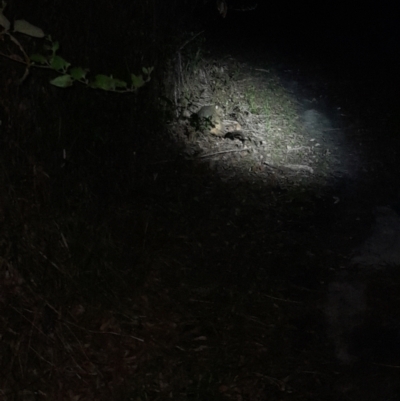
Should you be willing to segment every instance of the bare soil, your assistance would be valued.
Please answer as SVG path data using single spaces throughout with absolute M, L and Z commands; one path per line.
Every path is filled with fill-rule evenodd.
M 321 67 L 294 62 L 279 62 L 272 56 L 264 58 L 212 53 L 186 75 L 188 96 L 178 108 L 178 115 L 162 131 L 144 137 L 140 121 L 128 116 L 135 102 L 76 94 L 56 98 L 63 118 L 57 121 L 36 112 L 42 105 L 54 102 L 53 91 L 16 93 L 6 81 L 7 95 L 2 102 L 2 200 L 0 204 L 0 220 L 5 230 L 0 240 L 1 398 L 5 400 L 233 400 L 237 401 L 286 400 L 394 400 L 399 398 L 400 336 L 400 273 L 396 259 L 386 259 L 381 247 L 372 264 L 356 257 L 365 254 L 365 244 L 379 242 L 379 208 L 386 207 L 391 227 L 397 227 L 399 147 L 392 102 L 396 95 L 390 81 L 342 78 Z M 215 137 L 197 132 L 189 136 L 190 121 L 184 116 L 207 104 L 219 104 L 225 112 L 225 122 L 236 121 L 241 124 L 245 140 Z M 61 130 L 59 122 L 66 124 L 70 135 L 64 143 L 51 138 L 31 143 L 27 131 L 41 136 L 43 121 Z

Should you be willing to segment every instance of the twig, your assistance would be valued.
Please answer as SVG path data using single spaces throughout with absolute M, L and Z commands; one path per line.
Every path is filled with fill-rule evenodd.
M 179 46 L 178 52 L 180 51 L 187 45 L 192 41 L 198 36 L 203 33 L 204 33 L 204 29 L 203 31 L 201 31 L 196 34 L 192 37 L 187 40 L 180 48 Z
M 241 149 L 228 150 L 217 152 L 212 153 L 208 154 L 199 156 L 192 160 L 200 159 L 210 157 L 221 154 L 231 153 L 238 152 L 242 151 L 249 150 L 249 148 L 243 148 Z
M 20 79 L 19 82 L 20 84 L 25 80 L 29 73 L 29 69 L 31 65 L 30 59 L 29 57 L 18 40 L 12 35 L 10 33 L 6 33 L 7 36 L 9 36 L 10 40 L 17 46 L 23 55 L 25 59 L 25 65 L 26 65 L 24 74 L 23 75 Z M 12 61 L 14 59 L 10 57 L 9 57 Z
M 60 273 L 65 274 L 65 270 L 64 272 L 58 265 L 53 262 L 44 254 L 40 251 L 38 251 L 39 254 L 54 267 L 60 272 Z M 33 248 L 37 250 L 33 245 L 32 246 Z
M 287 299 L 276 297 L 264 294 L 264 296 L 265 296 L 271 299 L 280 301 L 285 302 L 298 304 L 302 304 L 302 302 L 289 300 Z
M 138 341 L 143 342 L 144 342 L 144 339 L 138 338 L 138 337 L 127 334 L 123 334 L 109 331 L 101 331 L 91 330 L 81 326 L 75 324 L 69 321 L 68 322 L 64 322 L 65 325 L 70 325 L 86 331 L 87 332 L 97 334 L 111 334 L 117 336 L 125 337 L 129 337 Z
M 392 368 L 396 369 L 400 369 L 400 365 L 390 365 L 386 364 L 374 363 L 374 365 L 384 367 Z
M 314 173 L 314 169 L 306 165 L 300 165 L 290 164 L 286 164 L 281 167 L 285 167 L 291 170 L 300 171 L 306 171 L 312 174 Z

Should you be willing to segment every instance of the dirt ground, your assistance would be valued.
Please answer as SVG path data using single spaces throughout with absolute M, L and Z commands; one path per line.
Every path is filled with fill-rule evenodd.
M 238 291 L 230 301 L 232 310 L 240 320 L 231 335 L 242 338 L 230 352 L 240 368 L 231 382 L 226 382 L 219 388 L 224 397 L 232 399 L 333 399 L 365 400 L 394 399 L 399 395 L 398 376 L 400 354 L 399 295 L 399 277 L 400 221 L 398 209 L 398 143 L 389 121 L 392 99 L 390 82 L 353 76 L 341 78 L 319 65 L 314 66 L 266 61 L 248 51 L 246 57 L 234 51 L 211 61 L 229 76 L 233 68 L 239 70 L 232 95 L 224 102 L 230 119 L 240 119 L 246 141 L 204 137 L 185 140 L 186 157 L 195 163 L 193 169 L 208 166 L 206 182 L 193 184 L 198 189 L 192 195 L 198 204 L 199 217 L 191 230 L 201 250 L 194 259 L 204 258 L 202 266 L 190 269 L 198 293 L 200 284 L 204 279 L 200 302 L 209 302 L 218 293 Z M 263 99 L 263 88 L 272 88 L 277 108 L 270 107 L 267 111 L 251 110 L 246 99 L 251 88 L 257 88 L 254 97 L 271 105 L 274 98 Z M 278 86 L 291 98 L 281 102 Z M 230 348 L 222 342 L 216 348 Z M 214 89 L 212 99 L 219 96 Z M 282 374 L 266 374 L 276 370 Z M 202 102 L 211 103 L 207 97 Z
M 117 132 L 136 132 L 139 124 L 128 119 L 129 106 L 112 106 L 116 99 L 98 100 L 105 112 L 85 101 L 75 107 L 85 111 L 82 126 L 70 121 L 71 145 L 67 148 L 68 164 L 58 153 L 52 170 L 38 157 L 26 163 L 35 174 L 10 175 L 11 163 L 25 163 L 25 157 L 12 140 L 6 145 L 21 158 L 3 156 L 2 177 L 8 189 L 0 208 L 8 240 L 2 240 L 2 292 L 0 296 L 3 328 L 1 340 L 2 400 L 193 400 L 278 401 L 397 400 L 400 396 L 400 295 L 399 138 L 393 81 L 386 76 L 343 74 L 322 64 L 307 62 L 303 58 L 283 59 L 276 53 L 262 55 L 260 49 L 220 48 L 215 42 L 187 78 L 187 98 L 163 132 L 151 137 L 119 142 Z M 239 122 L 243 137 L 232 139 L 207 135 L 192 124 L 191 115 L 206 104 L 218 104 L 224 112 L 224 123 Z M 96 133 L 96 145 L 87 146 L 85 132 Z M 73 157 L 76 148 L 84 149 L 83 155 Z

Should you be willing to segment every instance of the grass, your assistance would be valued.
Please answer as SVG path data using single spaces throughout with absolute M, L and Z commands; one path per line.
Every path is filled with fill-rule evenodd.
M 254 114 L 257 114 L 258 112 L 258 103 L 256 100 L 256 95 L 255 88 L 251 86 L 250 86 L 246 94 L 246 99 L 249 105 L 249 111 Z

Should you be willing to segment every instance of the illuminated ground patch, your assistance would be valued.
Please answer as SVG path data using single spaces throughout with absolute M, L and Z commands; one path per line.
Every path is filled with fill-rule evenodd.
M 344 121 L 341 106 L 326 111 L 326 95 L 317 87 L 311 95 L 296 81 L 294 76 L 270 67 L 245 63 L 231 58 L 204 62 L 187 76 L 184 90 L 186 97 L 179 104 L 180 119 L 171 126 L 171 132 L 174 138 L 184 149 L 185 158 L 204 163 L 225 181 L 238 180 L 261 181 L 268 185 L 280 186 L 298 183 L 302 185 L 325 185 L 343 177 L 355 179 L 361 168 L 362 160 L 360 148 L 348 138 L 347 132 L 349 128 Z M 240 126 L 241 137 L 225 138 L 221 136 L 213 136 L 193 125 L 191 118 L 203 105 L 218 105 L 222 111 L 225 130 L 228 136 L 233 123 Z

